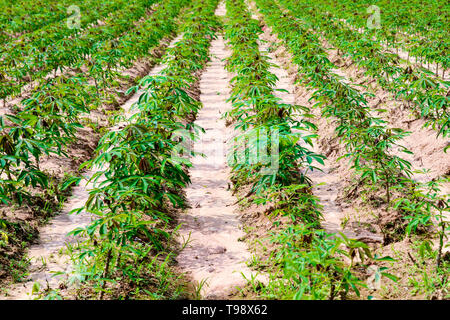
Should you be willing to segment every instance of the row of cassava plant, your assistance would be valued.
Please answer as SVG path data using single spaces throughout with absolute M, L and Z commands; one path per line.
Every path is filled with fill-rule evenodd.
M 126 3 L 121 0 L 112 0 L 103 2 L 101 6 L 96 6 L 98 0 L 91 0 L 76 4 L 80 10 L 79 23 L 76 28 L 69 27 L 71 21 L 78 22 L 78 20 L 70 20 L 66 19 L 49 23 L 48 19 L 42 22 L 46 25 L 29 32 L 23 33 L 14 37 L 4 29 L 2 34 L 5 39 L 4 43 L 0 48 L 0 54 L 16 46 L 27 45 L 33 43 L 38 44 L 40 39 L 42 44 L 50 44 L 54 41 L 58 41 L 64 37 L 70 38 L 84 32 L 87 29 L 98 24 L 109 15 L 122 8 Z M 24 3 L 27 11 L 30 11 L 30 3 Z M 17 19 L 26 20 L 26 18 L 18 13 Z M 12 11 L 8 9 L 17 8 L 16 6 L 10 6 L 5 12 Z M 7 16 L 6 21 L 12 18 Z M 21 8 L 22 14 L 25 9 Z
M 77 5 L 81 12 L 88 11 L 87 8 L 91 8 L 96 6 L 101 7 L 98 0 L 85 1 L 81 3 L 71 0 L 63 0 L 56 2 L 45 0 L 38 0 L 36 1 L 2 1 L 0 4 L 0 44 L 4 45 L 14 40 L 23 35 L 31 33 L 37 30 L 47 28 L 52 25 L 66 23 L 65 19 L 71 16 L 67 9 L 72 5 Z M 95 12 L 98 10 L 92 10 Z
M 46 81 L 32 91 L 30 98 L 22 100 L 22 107 L 14 114 L 7 114 L 0 117 L 1 175 L 0 185 L 1 195 L 1 200 L 5 203 L 12 201 L 20 204 L 24 198 L 28 198 L 28 188 L 39 186 L 43 188 L 47 188 L 48 176 L 40 170 L 40 158 L 45 154 L 65 155 L 65 150 L 75 138 L 75 134 L 81 125 L 80 117 L 101 104 L 103 100 L 108 98 L 107 88 L 114 88 L 120 75 L 114 68 L 120 63 L 129 66 L 132 60 L 150 55 L 150 50 L 156 47 L 163 38 L 172 35 L 176 30 L 176 25 L 173 21 L 187 1 L 169 1 L 159 8 L 150 19 L 138 29 L 128 33 L 117 46 L 109 44 L 95 55 L 91 57 L 94 66 L 87 75 L 82 72 L 72 75 L 63 75 Z M 98 92 L 100 84 L 104 91 Z M 137 41 L 143 37 L 145 41 Z
M 414 115 L 426 119 L 425 126 L 429 126 L 438 131 L 438 135 L 447 136 L 450 131 L 450 115 L 448 108 L 450 102 L 448 94 L 450 88 L 450 84 L 436 77 L 428 71 L 410 63 L 402 67 L 399 56 L 386 51 L 378 40 L 374 39 L 370 32 L 362 33 L 356 32 L 348 27 L 345 23 L 333 16 L 334 11 L 330 12 L 306 7 L 304 3 L 287 0 L 280 0 L 283 5 L 294 13 L 296 17 L 307 23 L 310 29 L 317 31 L 334 46 L 346 56 L 350 57 L 357 65 L 365 70 L 365 74 L 374 78 L 381 87 L 390 91 L 398 97 L 402 98 L 412 110 Z
M 323 156 L 315 153 L 308 149 L 316 135 L 309 133 L 317 129 L 307 118 L 311 116 L 308 109 L 301 106 L 285 104 L 276 97 L 274 87 L 277 79 L 275 75 L 268 71 L 272 65 L 268 57 L 260 52 L 258 42 L 258 34 L 262 32 L 258 21 L 249 18 L 249 13 L 243 14 L 237 10 L 229 10 L 228 16 L 229 21 L 226 26 L 225 37 L 233 48 L 233 52 L 227 60 L 226 70 L 235 74 L 231 82 L 232 88 L 230 100 L 232 104 L 232 110 L 226 114 L 236 122 L 235 126 L 240 135 L 235 138 L 236 142 L 235 150 L 231 154 L 235 159 L 228 159 L 234 164 L 232 178 L 236 188 L 240 187 L 240 180 L 246 183 L 250 180 L 254 181 L 252 192 L 259 192 L 268 188 L 275 184 L 289 185 L 294 179 L 305 185 L 312 184 L 307 175 L 308 171 L 315 169 L 314 162 L 323 163 Z M 257 142 L 260 144 L 267 143 L 267 149 L 275 150 L 277 154 L 269 154 L 266 159 L 262 153 L 254 162 L 250 156 L 243 161 L 237 159 L 240 152 L 248 153 L 258 153 L 259 149 L 266 146 L 251 145 L 252 137 L 258 137 Z M 269 174 L 265 173 L 269 164 L 277 165 L 278 169 Z M 302 118 L 294 117 L 294 113 L 303 113 Z M 272 141 L 272 135 L 276 135 L 278 141 Z M 240 10 L 245 5 L 239 0 Z M 267 142 L 265 140 L 264 132 L 267 136 Z M 242 147 L 249 149 L 242 151 Z M 246 141 L 251 141 L 243 146 Z M 246 19 L 250 20 L 243 24 Z
M 432 2 L 425 2 L 420 0 L 412 1 L 378 1 L 374 2 L 349 0 L 336 2 L 328 0 L 314 1 L 315 11 L 329 12 L 363 32 L 370 34 L 380 40 L 388 46 L 407 51 L 410 55 L 418 58 L 421 64 L 426 64 L 430 70 L 430 63 L 436 63 L 436 75 L 441 67 L 443 77 L 450 66 L 450 59 L 447 53 L 449 48 L 449 31 L 446 27 L 448 18 L 448 10 L 445 10 L 445 3 L 438 1 Z M 368 28 L 368 22 L 374 22 L 374 18 L 379 14 L 379 25 L 374 28 Z M 379 8 L 371 7 L 373 4 Z
M 50 72 L 53 71 L 55 76 L 58 70 L 62 72 L 69 68 L 78 70 L 86 64 L 90 73 L 94 68 L 97 74 L 101 69 L 110 69 L 108 57 L 103 57 L 103 66 L 98 66 L 96 56 L 107 48 L 114 49 L 119 46 L 126 37 L 126 32 L 132 29 L 138 29 L 146 21 L 137 21 L 142 17 L 146 17 L 151 7 L 158 1 L 151 0 L 149 1 L 136 1 L 129 4 L 123 9 L 115 11 L 100 24 L 89 28 L 82 33 L 74 34 L 67 32 L 68 28 L 60 27 L 57 32 L 38 38 L 27 37 L 29 42 L 15 42 L 3 50 L 0 62 L 0 97 L 5 105 L 7 98 L 21 94 L 22 87 L 31 81 L 46 82 Z M 117 50 L 111 53 L 122 53 Z
M 31 208 L 36 219 L 46 219 L 59 209 L 65 199 L 60 194 L 68 195 L 67 187 L 76 180 L 68 175 L 61 184 L 50 174 L 41 170 L 42 155 L 48 154 L 67 157 L 65 153 L 75 139 L 76 132 L 85 122 L 84 118 L 91 109 L 97 108 L 100 104 L 107 105 L 112 104 L 111 99 L 121 98 L 119 90 L 133 81 L 120 75 L 106 79 L 107 97 L 103 91 L 98 94 L 93 80 L 87 74 L 79 73 L 71 76 L 61 76 L 51 80 L 35 89 L 29 99 L 22 100 L 22 108 L 14 114 L 7 114 L 1 117 L 1 140 L 0 155 L 1 163 L 0 198 L 4 205 L 12 206 L 24 204 Z M 160 41 L 164 38 L 172 38 L 178 30 L 179 24 L 178 17 L 186 5 L 186 1 L 173 0 L 165 2 L 144 25 L 126 35 L 123 41 L 126 48 L 120 58 L 128 66 L 133 59 L 143 58 L 151 64 L 155 63 L 159 58 L 158 48 L 164 49 L 165 44 L 161 46 Z M 8 247 L 13 249 L 15 240 L 14 229 L 21 235 L 21 229 L 17 229 L 21 222 L 16 223 L 7 217 L 0 226 L 5 241 L 10 242 Z M 5 270 L 7 275 L 14 271 L 7 263 L 13 263 L 12 256 L 5 255 L 1 260 L 0 270 Z M 25 246 L 36 236 L 37 232 L 34 228 L 31 233 L 33 236 L 22 242 L 21 248 L 14 257 L 23 255 Z M 47 200 L 53 199 L 58 195 L 58 207 Z M 103 52 L 104 57 L 111 54 L 107 47 Z
M 314 90 L 312 96 L 316 102 L 316 106 L 321 106 L 323 115 L 337 119 L 336 133 L 345 144 L 347 152 L 346 156 L 351 158 L 352 164 L 358 175 L 357 185 L 366 184 L 381 185 L 385 192 L 386 210 L 394 209 L 400 212 L 403 219 L 408 221 L 407 227 L 402 221 L 400 230 L 408 234 L 421 228 L 427 229 L 434 224 L 439 226 L 438 231 L 441 240 L 448 231 L 448 221 L 443 217 L 443 212 L 448 212 L 449 208 L 447 196 L 438 190 L 440 181 L 433 181 L 425 183 L 419 183 L 411 178 L 411 164 L 400 157 L 391 154 L 390 150 L 406 133 L 399 129 L 389 128 L 386 122 L 372 116 L 366 104 L 365 95 L 351 85 L 345 83 L 331 71 L 337 67 L 327 59 L 327 54 L 320 44 L 318 36 L 309 32 L 309 26 L 301 21 L 283 12 L 273 0 L 257 0 L 256 2 L 267 23 L 293 56 L 293 61 L 299 68 L 299 83 Z M 385 241 L 389 242 L 405 234 L 396 230 L 384 230 Z
M 231 94 L 232 110 L 226 115 L 233 119 L 238 141 L 249 141 L 249 143 L 238 143 L 231 151 L 232 157 L 242 151 L 245 155 L 238 161 L 232 159 L 232 178 L 236 188 L 251 184 L 252 190 L 247 196 L 253 194 L 250 200 L 257 204 L 272 203 L 271 217 L 286 216 L 291 218 L 289 223 L 281 225 L 281 229 L 272 235 L 270 240 L 276 243 L 276 249 L 271 260 L 270 281 L 264 285 L 255 286 L 257 292 L 261 297 L 281 299 L 334 299 L 338 297 L 345 298 L 351 290 L 359 294 L 359 288 L 365 285 L 352 273 L 352 263 L 344 263 L 344 257 L 351 259 L 358 251 L 362 259 L 369 257 L 372 261 L 376 259 L 365 244 L 348 238 L 344 236 L 338 237 L 328 234 L 320 229 L 320 207 L 319 199 L 313 195 L 311 181 L 307 176 L 308 171 L 317 169 L 312 163 L 316 161 L 323 164 L 324 156 L 314 153 L 307 148 L 316 136 L 309 132 L 317 130 L 315 126 L 307 120 L 310 116 L 308 108 L 284 104 L 274 95 L 277 77 L 268 70 L 273 65 L 266 55 L 260 52 L 258 43 L 262 25 L 252 18 L 245 2 L 241 0 L 228 0 L 226 4 L 227 12 L 225 27 L 225 37 L 233 52 L 227 60 L 227 69 L 235 75 L 231 81 L 232 89 Z M 264 152 L 266 148 L 278 154 L 273 161 L 279 161 L 278 169 L 272 172 L 267 171 L 268 163 L 251 161 L 251 153 Z M 271 147 L 276 142 L 271 139 L 265 143 L 266 136 L 260 132 L 277 132 L 279 140 L 278 150 Z
M 177 296 L 166 296 L 166 279 L 163 284 L 158 274 L 151 274 L 152 270 L 142 269 L 152 257 L 163 255 L 170 260 L 170 249 L 167 245 L 170 235 L 167 228 L 171 223 L 170 207 L 181 208 L 185 207 L 185 202 L 180 190 L 190 182 L 186 169 L 190 164 L 189 160 L 179 156 L 174 151 L 178 142 L 176 136 L 181 129 L 195 134 L 192 122 L 185 120 L 193 117 L 201 106 L 200 102 L 189 94 L 189 90 L 199 80 L 200 72 L 208 60 L 210 42 L 214 38 L 218 23 L 214 15 L 218 0 L 197 0 L 192 3 L 192 8 L 183 20 L 183 37 L 168 52 L 162 63 L 166 66 L 159 75 L 144 77 L 136 87 L 130 88 L 129 93 L 140 88 L 144 90 L 133 110 L 133 115 L 125 121 L 125 125 L 122 129 L 105 134 L 101 139 L 94 158 L 84 165 L 96 171 L 91 180 L 98 184 L 90 192 L 90 196 L 83 209 L 94 216 L 93 222 L 85 228 L 73 230 L 72 234 L 84 236 L 86 240 L 74 256 L 74 261 L 82 270 L 86 281 L 93 286 L 94 291 L 99 293 L 99 297 L 122 295 L 116 283 L 128 283 L 130 288 L 129 298 L 140 298 L 139 292 L 143 291 L 147 297 L 152 297 L 153 291 L 170 299 Z M 158 284 L 153 288 L 155 279 Z

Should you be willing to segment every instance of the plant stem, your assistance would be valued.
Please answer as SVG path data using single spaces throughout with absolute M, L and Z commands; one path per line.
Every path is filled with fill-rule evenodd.
M 108 251 L 106 260 L 106 264 L 104 272 L 102 277 L 104 278 L 108 275 L 110 262 L 111 261 L 112 253 L 112 249 L 111 247 Z M 102 290 L 101 290 L 99 299 L 102 300 L 103 300 L 104 292 L 106 285 L 106 281 L 104 281 L 102 285 Z
M 441 264 L 442 253 L 443 245 L 443 240 L 445 233 L 445 224 L 443 220 L 442 213 L 441 211 L 440 215 L 440 219 L 441 231 L 439 235 L 439 243 L 438 254 L 436 264 L 436 268 L 439 269 Z

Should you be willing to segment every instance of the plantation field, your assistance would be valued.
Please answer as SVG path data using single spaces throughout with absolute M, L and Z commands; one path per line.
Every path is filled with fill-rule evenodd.
M 263 300 L 450 300 L 450 139 L 449 1 L 321 0 L 38 0 L 0 0 L 0 299 L 5 300 L 39 299 L 116 300 L 244 299 Z

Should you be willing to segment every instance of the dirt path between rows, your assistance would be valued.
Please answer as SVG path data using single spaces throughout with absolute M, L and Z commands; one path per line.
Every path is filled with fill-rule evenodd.
M 182 225 L 180 231 L 180 241 L 190 239 L 188 245 L 177 257 L 180 269 L 188 275 L 198 285 L 206 281 L 200 292 L 204 299 L 215 299 L 226 298 L 235 293 L 237 287 L 242 287 L 247 283 L 243 275 L 249 279 L 253 272 L 246 266 L 245 261 L 251 257 L 246 245 L 240 238 L 244 236 L 239 220 L 238 205 L 233 205 L 237 199 L 231 194 L 229 178 L 230 170 L 226 161 L 226 141 L 232 136 L 233 127 L 226 127 L 225 122 L 220 116 L 232 107 L 225 101 L 229 97 L 228 78 L 223 59 L 228 55 L 223 38 L 220 36 L 212 42 L 210 51 L 211 60 L 203 74 L 200 81 L 201 100 L 203 107 L 199 112 L 195 123 L 205 129 L 205 133 L 201 135 L 199 140 L 194 142 L 194 151 L 203 153 L 205 157 L 197 156 L 191 159 L 193 165 L 190 170 L 191 184 L 186 191 L 186 195 L 191 207 L 187 212 L 183 213 L 179 221 Z M 223 3 L 217 9 L 216 14 L 222 16 L 226 13 Z
M 30 247 L 27 256 L 30 261 L 29 272 L 27 282 L 14 284 L 8 289 L 6 296 L 0 296 L 0 300 L 3 299 L 21 300 L 32 299 L 31 291 L 34 283 L 39 282 L 42 288 L 50 287 L 55 288 L 61 279 L 62 280 L 61 276 L 54 276 L 53 272 L 70 272 L 71 268 L 70 260 L 68 256 L 59 254 L 66 248 L 66 244 L 76 242 L 75 238 L 67 236 L 68 233 L 77 227 L 83 227 L 89 224 L 91 220 L 89 215 L 84 212 L 77 214 L 70 214 L 70 210 L 81 208 L 89 197 L 88 189 L 93 187 L 92 183 L 86 186 L 82 184 L 73 189 L 71 198 L 67 201 L 61 213 L 57 216 L 40 230 L 40 238 L 38 243 Z M 91 172 L 86 172 L 84 177 L 90 177 Z

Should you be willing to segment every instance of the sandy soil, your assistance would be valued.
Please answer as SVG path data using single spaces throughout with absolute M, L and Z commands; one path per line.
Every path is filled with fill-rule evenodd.
M 86 186 L 82 184 L 74 188 L 71 198 L 67 201 L 62 212 L 49 223 L 40 229 L 40 238 L 38 243 L 30 247 L 27 256 L 31 263 L 29 269 L 29 275 L 26 282 L 12 285 L 7 292 L 8 296 L 0 297 L 0 299 L 15 299 L 24 300 L 32 298 L 31 291 L 34 283 L 39 281 L 41 288 L 49 287 L 54 289 L 65 276 L 54 276 L 54 272 L 65 272 L 70 273 L 72 265 L 68 256 L 61 254 L 68 244 L 76 243 L 78 239 L 66 235 L 71 231 L 77 227 L 83 227 L 89 224 L 91 220 L 89 215 L 84 212 L 77 214 L 69 214 L 73 210 L 82 207 L 89 197 L 88 189 L 93 188 L 92 183 Z M 89 177 L 91 173 L 87 172 L 85 177 Z
M 226 142 L 231 136 L 233 128 L 225 126 L 225 122 L 220 116 L 232 106 L 225 102 L 229 95 L 227 72 L 224 68 L 225 63 L 223 59 L 229 54 L 225 47 L 223 38 L 219 35 L 218 39 L 212 41 L 210 52 L 212 59 L 200 79 L 201 101 L 204 107 L 199 111 L 195 123 L 207 131 L 194 144 L 194 151 L 203 153 L 205 157 L 197 156 L 191 160 L 193 165 L 189 172 L 193 183 L 186 189 L 186 195 L 191 207 L 187 212 L 181 215 L 179 221 L 182 225 L 180 232 L 180 242 L 189 239 L 189 243 L 177 258 L 181 270 L 185 272 L 197 283 L 206 282 L 201 291 L 202 297 L 208 299 L 226 298 L 234 293 L 236 288 L 245 286 L 246 282 L 243 275 L 249 279 L 252 273 L 244 262 L 251 257 L 244 242 L 240 241 L 244 234 L 241 227 L 237 210 L 238 206 L 233 204 L 237 200 L 231 195 L 229 177 L 230 170 L 226 162 Z M 217 10 L 217 15 L 224 15 L 226 11 L 222 3 Z

